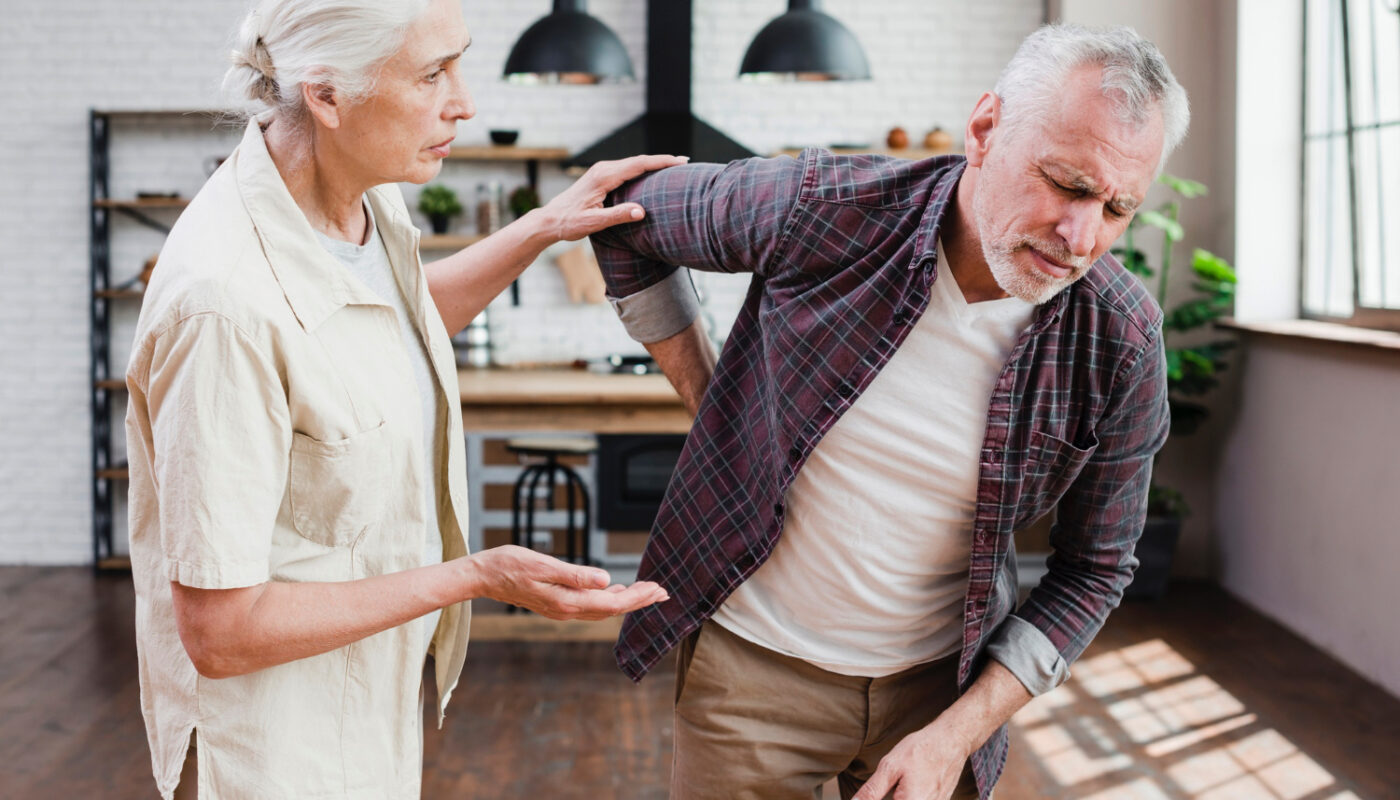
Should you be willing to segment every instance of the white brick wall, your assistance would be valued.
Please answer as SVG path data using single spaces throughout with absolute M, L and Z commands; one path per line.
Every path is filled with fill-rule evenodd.
M 0 0 L 0 106 L 9 111 L 0 131 L 0 507 L 0 563 L 85 563 L 90 557 L 90 515 L 88 389 L 87 109 L 98 108 L 199 108 L 222 105 L 217 92 L 230 33 L 245 7 L 243 0 L 149 0 L 123 4 L 107 0 Z M 694 101 L 697 114 L 760 153 L 785 145 L 880 140 L 891 125 L 902 124 L 917 138 L 934 123 L 959 132 L 969 108 L 1042 13 L 1041 0 L 984 0 L 975 6 L 951 0 L 829 0 L 825 9 L 848 24 L 865 43 L 876 79 L 866 83 L 837 85 L 754 85 L 732 80 L 746 44 L 763 23 L 786 8 L 782 0 L 696 0 Z M 464 0 L 464 11 L 476 41 L 464 62 L 481 113 L 460 129 L 459 144 L 485 143 L 489 128 L 519 128 L 523 145 L 583 147 L 642 112 L 643 83 L 596 87 L 518 87 L 497 79 L 509 47 L 522 30 L 550 8 L 548 0 Z M 135 122 L 115 129 L 113 192 L 124 197 L 140 189 L 194 191 L 204 177 L 204 159 L 228 151 L 237 131 L 211 132 L 192 122 L 167 127 Z M 644 77 L 645 0 L 593 0 L 589 9 L 617 31 Z M 119 217 L 114 221 L 113 278 L 118 281 L 135 273 L 161 237 Z M 509 187 L 523 181 L 523 169 L 453 165 L 442 176 L 469 199 L 478 180 L 501 180 Z M 525 278 L 537 304 L 560 297 L 555 271 L 537 266 Z M 136 309 L 116 307 L 113 366 L 123 365 Z M 733 305 L 741 280 L 713 283 L 717 306 Z M 561 172 L 546 168 L 541 179 L 546 196 L 568 184 Z M 125 405 L 117 403 L 117 430 Z

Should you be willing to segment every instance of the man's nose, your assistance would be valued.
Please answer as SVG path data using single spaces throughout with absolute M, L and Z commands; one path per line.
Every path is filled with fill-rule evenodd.
M 1073 256 L 1086 259 L 1092 254 L 1101 221 L 1102 207 L 1100 203 L 1090 198 L 1084 198 L 1069 204 L 1056 229 L 1056 233 L 1061 237 Z

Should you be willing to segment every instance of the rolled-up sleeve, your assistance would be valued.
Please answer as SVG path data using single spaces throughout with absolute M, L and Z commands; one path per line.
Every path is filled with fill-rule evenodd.
M 240 588 L 269 580 L 272 532 L 286 491 L 292 433 L 285 392 L 274 365 L 252 340 L 230 320 L 208 312 L 184 319 L 161 332 L 152 342 L 148 373 L 139 377 L 138 400 L 148 418 L 150 464 L 159 510 L 160 545 L 168 579 L 193 587 L 207 589 Z
M 659 341 L 682 330 L 696 318 L 699 306 L 693 286 L 681 266 L 708 271 L 768 273 L 798 199 L 806 161 L 784 156 L 770 159 L 750 158 L 725 165 L 699 164 L 674 167 L 645 175 L 624 185 L 609 196 L 608 203 L 637 202 L 647 211 L 644 220 L 615 226 L 590 236 L 610 299 L 632 338 L 645 343 Z
M 987 653 L 1013 672 L 1033 695 L 1048 691 L 1069 678 L 1069 668 L 1102 627 L 1110 611 L 1118 605 L 1137 565 L 1134 550 L 1144 525 L 1153 458 L 1166 439 L 1170 423 L 1163 347 L 1159 331 L 1116 376 L 1111 404 L 1094 432 L 1099 443 L 1087 464 L 1057 506 L 1057 520 L 1050 533 L 1051 554 L 1047 562 L 1047 573 L 1027 599 L 996 633 Z

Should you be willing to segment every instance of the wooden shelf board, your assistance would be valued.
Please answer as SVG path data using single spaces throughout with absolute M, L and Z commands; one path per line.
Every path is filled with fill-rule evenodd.
M 129 469 L 125 467 L 111 468 L 97 471 L 97 477 L 110 480 L 129 480 Z
M 96 388 L 118 391 L 126 391 L 127 387 L 126 382 L 124 378 L 99 380 L 94 383 Z
M 427 235 L 422 237 L 420 241 L 420 251 L 434 251 L 459 250 L 483 240 L 486 236 L 478 235 L 448 235 Z
M 124 208 L 133 209 L 180 208 L 186 207 L 190 202 L 189 198 L 178 197 L 174 198 L 144 198 L 122 199 L 101 199 L 94 201 L 94 206 L 99 208 L 118 209 Z
M 142 290 L 130 289 L 104 289 L 94 291 L 94 297 L 109 299 L 138 299 L 143 297 L 144 293 Z
M 131 567 L 130 557 L 127 555 L 114 555 L 97 561 L 97 569 L 101 571 L 130 571 Z
M 239 113 L 231 109 L 94 109 L 97 115 L 113 119 L 155 118 L 164 119 L 180 119 L 217 118 Z
M 504 146 L 496 145 L 452 147 L 446 159 L 461 161 L 561 161 L 570 157 L 570 151 L 565 148 Z

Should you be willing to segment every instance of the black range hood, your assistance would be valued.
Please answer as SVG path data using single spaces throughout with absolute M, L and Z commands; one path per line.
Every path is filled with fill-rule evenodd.
M 689 155 L 692 161 L 724 163 L 757 155 L 718 130 L 694 116 L 691 110 L 692 42 L 692 0 L 648 0 L 647 66 L 646 109 L 642 115 L 571 157 L 564 165 L 585 167 L 602 160 L 611 160 L 642 154 Z

